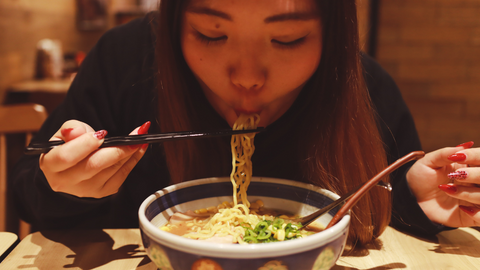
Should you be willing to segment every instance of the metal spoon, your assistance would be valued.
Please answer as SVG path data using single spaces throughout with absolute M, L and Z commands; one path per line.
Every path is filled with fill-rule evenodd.
M 297 223 L 301 223 L 303 227 L 307 226 L 308 225 L 314 221 L 319 217 L 341 204 L 352 196 L 354 195 L 354 193 L 358 191 L 364 184 L 362 182 L 362 184 L 353 189 L 328 205 L 306 216 L 301 217 L 293 219 L 292 220 L 292 221 Z M 377 186 L 383 187 L 389 191 L 391 191 L 392 187 L 391 187 L 390 183 L 386 183 L 382 181 L 378 181 Z

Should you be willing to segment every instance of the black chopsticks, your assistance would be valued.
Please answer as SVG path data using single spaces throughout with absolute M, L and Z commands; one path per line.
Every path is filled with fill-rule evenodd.
M 265 130 L 264 126 L 256 129 L 242 130 L 234 130 L 230 129 L 210 131 L 195 131 L 175 132 L 155 134 L 137 135 L 110 137 L 105 138 L 104 142 L 99 148 L 114 146 L 132 145 L 150 143 L 156 143 L 173 140 L 190 139 L 214 137 L 234 135 L 238 134 L 255 133 L 261 132 Z M 65 142 L 61 140 L 51 141 L 44 143 L 33 143 L 26 147 L 24 153 L 28 155 L 35 155 L 49 152 L 52 149 L 57 146 L 64 144 Z

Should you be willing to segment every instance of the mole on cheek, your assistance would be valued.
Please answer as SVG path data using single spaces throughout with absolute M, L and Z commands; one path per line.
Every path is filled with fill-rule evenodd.
M 218 29 L 220 26 L 220 24 L 216 24 L 215 27 L 216 28 Z

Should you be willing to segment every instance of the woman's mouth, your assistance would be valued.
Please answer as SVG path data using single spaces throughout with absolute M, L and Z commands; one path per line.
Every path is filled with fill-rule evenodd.
M 238 117 L 241 114 L 247 114 L 245 115 L 254 114 L 260 114 L 261 110 L 252 110 L 236 108 L 235 110 L 234 108 L 234 110 Z

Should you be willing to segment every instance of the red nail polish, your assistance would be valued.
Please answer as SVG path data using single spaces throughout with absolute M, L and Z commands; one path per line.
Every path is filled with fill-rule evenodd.
M 151 123 L 152 122 L 148 121 L 141 126 L 140 126 L 137 132 L 138 136 L 139 135 L 147 134 L 150 127 Z M 132 149 L 136 149 L 140 147 L 143 147 L 141 148 L 146 149 L 147 146 L 148 148 L 148 144 L 145 144 L 141 145 L 129 145 L 129 148 Z
M 61 130 L 61 132 L 62 136 L 66 137 L 74 128 L 65 128 Z
M 453 154 L 448 157 L 449 160 L 452 161 L 464 161 L 466 159 L 466 155 L 462 153 L 455 153 L 457 154 Z
M 449 194 L 453 194 L 457 192 L 457 190 L 456 186 L 452 185 L 439 185 L 438 188 L 445 192 Z
M 140 135 L 143 134 L 147 134 L 150 127 L 151 123 L 152 122 L 148 121 L 145 123 L 139 128 L 137 133 Z
M 468 141 L 470 142 L 466 142 L 458 145 L 455 147 L 464 147 L 465 149 L 470 148 L 472 147 L 474 143 L 473 141 Z
M 105 130 L 101 130 L 96 132 L 92 135 L 96 138 L 100 140 L 104 138 L 107 134 L 107 131 Z
M 459 208 L 466 213 L 471 216 L 475 215 L 478 211 L 479 210 L 472 207 L 460 205 Z

